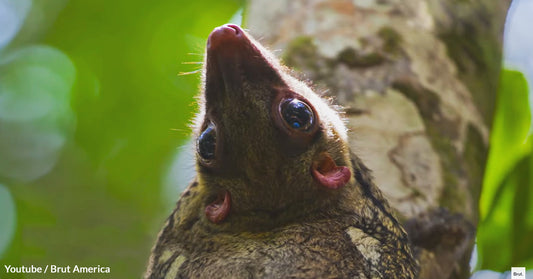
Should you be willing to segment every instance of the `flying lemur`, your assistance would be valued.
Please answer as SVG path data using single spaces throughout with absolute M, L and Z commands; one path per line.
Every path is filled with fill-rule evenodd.
M 347 131 L 340 113 L 328 102 L 315 93 L 305 83 L 293 78 L 274 56 L 237 25 L 223 25 L 213 30 L 207 42 L 203 76 L 203 89 L 199 97 L 200 111 L 195 121 L 197 177 L 182 194 L 176 206 L 159 235 L 150 257 L 146 278 L 394 278 L 417 278 L 418 267 L 410 247 L 407 235 L 373 181 L 370 172 L 356 155 L 349 150 Z

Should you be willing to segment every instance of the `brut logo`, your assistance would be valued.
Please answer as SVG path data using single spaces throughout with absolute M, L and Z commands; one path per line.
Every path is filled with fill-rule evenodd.
M 526 279 L 526 268 L 524 267 L 512 267 L 511 270 L 511 278 L 514 279 Z

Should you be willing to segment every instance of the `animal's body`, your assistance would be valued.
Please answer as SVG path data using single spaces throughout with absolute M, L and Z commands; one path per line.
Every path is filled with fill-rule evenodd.
M 369 171 L 348 148 L 346 130 L 339 113 L 306 85 L 290 76 L 273 56 L 236 25 L 226 25 L 215 29 L 208 40 L 204 73 L 204 89 L 200 98 L 201 109 L 197 119 L 197 178 L 182 195 L 162 231 L 152 252 L 146 278 L 416 278 L 418 268 L 410 248 L 406 233 L 393 215 L 386 200 L 373 182 Z

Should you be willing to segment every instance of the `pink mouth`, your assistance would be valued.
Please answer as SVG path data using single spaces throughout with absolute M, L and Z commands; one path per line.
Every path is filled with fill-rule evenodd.
M 229 191 L 226 190 L 220 193 L 217 197 L 215 201 L 205 207 L 205 213 L 208 219 L 214 223 L 217 224 L 223 221 L 227 216 L 230 210 L 231 206 L 231 197 Z
M 320 156 L 319 160 L 315 161 L 312 166 L 312 174 L 315 180 L 319 183 L 325 187 L 332 189 L 337 189 L 347 184 L 351 176 L 351 172 L 349 168 L 345 166 L 337 166 L 335 162 L 327 152 L 322 152 Z

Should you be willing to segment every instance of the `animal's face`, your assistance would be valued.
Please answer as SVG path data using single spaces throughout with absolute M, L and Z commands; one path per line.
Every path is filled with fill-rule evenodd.
M 199 116 L 197 136 L 197 155 L 199 179 L 214 194 L 207 200 L 206 213 L 212 222 L 222 222 L 228 215 L 259 211 L 277 214 L 297 204 L 312 203 L 316 200 L 326 199 L 331 192 L 347 183 L 351 177 L 345 128 L 338 114 L 325 102 L 303 83 L 289 76 L 272 55 L 236 25 L 225 25 L 215 29 L 208 39 L 204 77 L 203 107 Z

